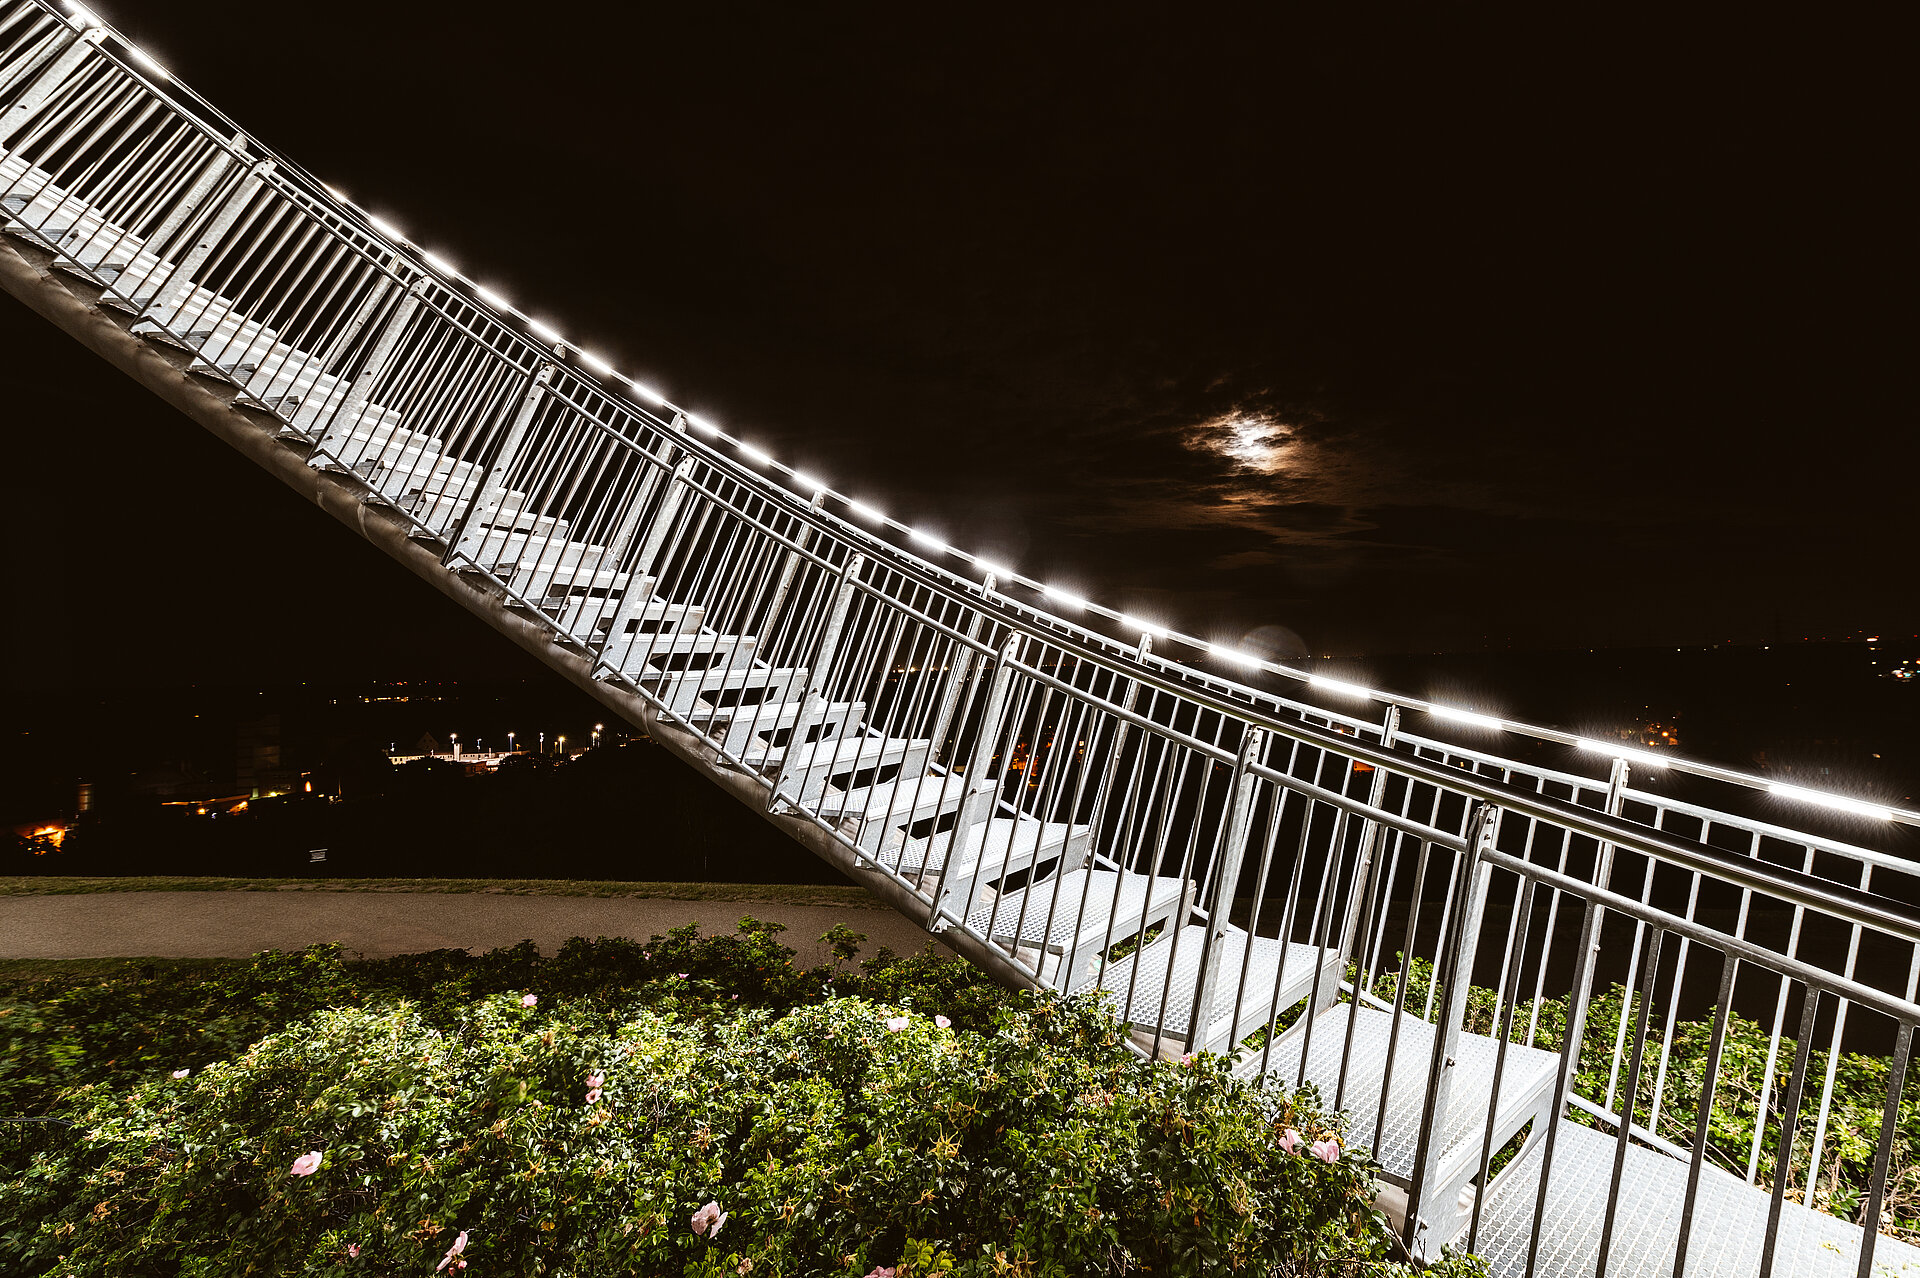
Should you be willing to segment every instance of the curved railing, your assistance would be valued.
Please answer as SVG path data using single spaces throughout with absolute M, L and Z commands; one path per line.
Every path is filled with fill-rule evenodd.
M 1552 1219 L 1599 1201 L 1598 1244 L 1626 1255 L 1635 1235 L 1687 1251 L 1698 1203 L 1745 1211 L 1730 1185 L 1762 1184 L 1765 1221 L 1749 1240 L 1769 1256 L 1859 1246 L 1884 1224 L 1920 980 L 1920 914 L 1914 866 L 1897 856 L 1632 784 L 1634 770 L 1668 769 L 1743 788 L 1775 788 L 1766 779 L 1320 679 L 1320 692 L 1381 704 L 1378 721 L 1253 688 L 1155 651 L 1154 640 L 1204 643 L 1066 598 L 1139 634 L 1128 643 L 1008 592 L 1063 598 L 868 512 L 622 378 L 400 238 L 185 91 L 99 22 L 32 0 L 0 0 L 0 217 L 11 235 L 131 332 L 168 349 L 249 419 L 381 510 L 452 572 L 549 629 L 563 653 L 700 745 L 711 762 L 916 902 L 929 929 L 958 935 L 1027 984 L 1109 992 L 1146 1052 L 1236 1051 L 1246 1071 L 1321 1084 L 1403 1188 L 1408 1245 L 1424 1255 L 1453 1237 L 1486 1249 L 1505 1273 L 1533 1268 Z M 1439 735 L 1446 724 L 1540 742 L 1539 757 L 1507 758 Z M 1796 790 L 1863 823 L 1920 824 L 1920 814 Z M 1723 1083 L 1728 1043 L 1767 1044 L 1737 1097 Z M 1852 1058 L 1883 1062 L 1883 1105 L 1863 1118 Z M 1636 1192 L 1675 1167 L 1673 1228 Z M 1549 747 L 1607 763 L 1599 778 L 1557 766 Z M 1858 1221 L 1865 1231 L 1836 1236 L 1801 1199 Z M 1214 659 L 1296 678 L 1303 673 L 1215 649 Z M 1594 990 L 1631 992 L 1596 1023 Z

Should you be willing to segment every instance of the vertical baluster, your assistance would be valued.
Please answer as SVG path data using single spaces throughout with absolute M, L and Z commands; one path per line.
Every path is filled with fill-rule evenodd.
M 1466 844 L 1459 889 L 1466 895 L 1452 918 L 1452 933 L 1444 938 L 1444 966 L 1436 964 L 1433 983 L 1441 986 L 1438 1026 L 1430 1056 L 1420 1129 L 1410 1179 L 1403 1237 L 1411 1253 L 1420 1258 L 1431 1258 L 1452 1230 L 1440 1229 L 1441 1238 L 1427 1239 L 1429 1223 L 1422 1210 L 1431 1208 L 1438 1224 L 1451 1221 L 1455 1203 L 1431 1203 L 1442 1150 L 1434 1144 L 1445 1129 L 1465 1012 L 1470 998 L 1473 961 L 1492 868 L 1480 855 L 1491 848 L 1497 809 L 1490 804 L 1476 803 L 1465 824 Z
M 794 770 L 794 761 L 801 754 L 809 732 L 823 717 L 827 703 L 825 688 L 840 646 L 848 615 L 866 558 L 863 554 L 853 553 L 843 567 L 819 644 L 808 665 L 805 690 L 794 730 L 784 751 L 767 800 L 768 811 L 775 811 L 783 800 L 797 805 L 802 795 L 786 796 L 783 792 L 785 783 Z M 816 748 L 808 751 L 810 763 L 819 752 Z M 801 789 L 803 794 L 807 787 L 803 782 Z
M 1207 1049 L 1219 983 L 1233 896 L 1251 826 L 1254 794 L 1258 779 L 1250 770 L 1260 758 L 1267 736 L 1265 729 L 1246 726 L 1233 768 L 1224 835 L 1216 855 L 1212 887 L 1208 900 L 1208 926 L 1200 960 L 1201 978 L 1194 994 L 1190 1024 L 1186 1037 L 1189 1052 Z

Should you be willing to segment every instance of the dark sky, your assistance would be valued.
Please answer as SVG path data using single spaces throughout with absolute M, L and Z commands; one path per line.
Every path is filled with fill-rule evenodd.
M 630 5 L 554 5 L 548 31 L 474 4 L 343 1 L 273 10 L 237 0 L 102 1 L 100 12 L 256 135 L 615 364 L 838 487 L 1037 576 L 1211 637 L 1285 626 L 1314 653 L 1680 642 L 1919 628 L 1912 513 L 1910 100 L 1896 90 L 1895 36 L 1835 15 L 1801 26 L 1680 26 L 1596 10 L 1549 25 L 1382 11 L 1333 27 L 1188 9 Z M 0 401 L 9 405 L 8 558 L 25 621 L 13 682 L 520 671 L 505 646 L 10 300 L 0 301 Z

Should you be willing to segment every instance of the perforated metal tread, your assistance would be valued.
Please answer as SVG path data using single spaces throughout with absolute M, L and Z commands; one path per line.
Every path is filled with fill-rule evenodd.
M 931 752 L 931 740 L 872 736 L 844 735 L 801 744 L 793 747 L 771 747 L 762 742 L 751 743 L 740 755 L 744 764 L 766 770 L 777 769 L 792 755 L 792 767 L 795 773 L 818 774 L 824 772 L 843 774 L 899 763 L 916 751 Z
M 1613 1135 L 1564 1121 L 1559 1123 L 1536 1275 L 1588 1275 L 1595 1272 L 1611 1183 L 1616 1143 Z M 1629 1146 L 1607 1260 L 1607 1278 L 1667 1278 L 1673 1272 L 1689 1165 L 1645 1146 Z M 1685 1271 L 1687 1278 L 1750 1278 L 1757 1273 L 1771 1201 L 1769 1193 L 1711 1165 L 1702 1168 Z M 1545 1142 L 1519 1158 L 1496 1183 L 1484 1211 L 1476 1246 L 1497 1278 L 1524 1278 Z M 1773 1271 L 1777 1278 L 1854 1278 L 1863 1231 L 1857 1226 L 1789 1202 L 1783 1205 Z M 1877 1239 L 1873 1272 L 1883 1278 L 1920 1278 L 1920 1249 L 1884 1236 Z
M 1342 1107 L 1351 1115 L 1350 1141 L 1371 1148 L 1387 1173 L 1403 1178 L 1412 1175 L 1436 1026 L 1408 1012 L 1400 1016 L 1383 1134 L 1375 1133 L 1393 1018 L 1390 1012 L 1362 1006 L 1355 1027 Z M 1485 1128 L 1499 1043 L 1489 1036 L 1461 1034 L 1442 1137 L 1437 1146 L 1443 1163 L 1465 1157 L 1477 1163 Z M 1531 1116 L 1548 1104 L 1559 1057 L 1554 1053 L 1510 1043 L 1501 1077 L 1501 1105 L 1495 1124 L 1496 1150 Z M 1330 1105 L 1335 1099 L 1352 1005 L 1343 1002 L 1313 1020 L 1305 1077 Z M 1301 1049 L 1308 1039 L 1304 1026 L 1290 1031 L 1274 1046 L 1268 1070 L 1289 1086 L 1299 1077 Z M 1259 1072 L 1261 1058 L 1256 1054 L 1244 1065 L 1248 1072 Z
M 986 793 L 999 788 L 997 778 L 975 778 L 971 780 L 960 774 L 928 774 L 909 778 L 898 778 L 882 783 L 843 791 L 830 789 L 813 807 L 824 820 L 864 819 L 868 820 L 897 816 L 909 819 L 939 811 L 942 807 L 956 805 L 965 795 Z
M 978 865 L 981 883 L 986 884 L 999 875 L 1063 853 L 1073 839 L 1085 837 L 1091 827 L 1057 822 L 1044 822 L 1024 815 L 1017 817 L 997 817 L 983 823 L 986 830 L 972 834 L 964 859 L 948 875 L 972 875 Z M 939 871 L 952 845 L 950 832 L 904 842 L 897 862 L 883 858 L 903 876 Z
M 1275 988 L 1279 984 L 1278 1010 L 1284 1011 L 1311 992 L 1315 965 L 1322 958 L 1318 947 L 1254 936 L 1249 963 L 1247 932 L 1230 926 L 1221 939 L 1221 979 L 1212 1024 L 1202 1033 L 1201 1044 L 1216 1051 L 1262 1027 L 1275 1005 Z M 1207 927 L 1191 924 L 1161 934 L 1148 944 L 1114 962 L 1075 989 L 1076 994 L 1101 987 L 1113 994 L 1119 1014 L 1141 1031 L 1161 1030 L 1172 1038 L 1184 1040 L 1190 1026 Z M 1237 997 L 1241 1008 L 1237 1032 L 1230 1026 Z M 1240 984 L 1243 966 L 1247 967 L 1244 990 Z
M 1117 871 L 1078 869 L 1028 888 L 1005 893 L 997 901 L 977 906 L 967 917 L 967 926 L 980 936 L 991 932 L 995 942 L 1040 945 L 1056 951 L 1102 940 L 1111 917 L 1116 933 L 1123 936 L 1136 930 L 1144 910 L 1162 918 L 1181 904 L 1186 881 L 1178 878 L 1123 874 Z

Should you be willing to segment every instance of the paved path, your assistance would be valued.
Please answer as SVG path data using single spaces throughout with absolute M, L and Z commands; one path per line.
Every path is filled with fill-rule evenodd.
M 869 936 L 863 955 L 885 946 L 903 954 L 919 952 L 932 938 L 891 910 L 746 901 L 680 901 L 658 898 L 609 898 L 489 894 L 230 891 L 167 891 L 0 897 L 0 958 L 243 957 L 265 949 L 292 949 L 330 940 L 369 958 L 443 948 L 490 949 L 532 938 L 549 954 L 570 936 L 623 936 L 642 940 L 692 922 L 706 931 L 732 932 L 742 915 L 787 925 L 784 939 L 807 965 L 827 957 L 817 938 L 837 921 Z

